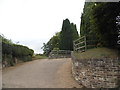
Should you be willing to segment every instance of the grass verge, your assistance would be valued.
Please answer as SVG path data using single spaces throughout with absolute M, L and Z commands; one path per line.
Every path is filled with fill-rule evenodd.
M 42 59 L 45 59 L 49 57 L 37 55 L 35 56 L 34 57 L 33 55 L 32 60 Z
M 75 57 L 78 59 L 92 59 L 96 58 L 97 59 L 102 58 L 106 58 L 104 57 L 109 58 L 117 58 L 118 56 L 118 50 L 106 48 L 95 48 L 91 49 L 88 49 L 87 51 L 80 53 L 74 52 Z

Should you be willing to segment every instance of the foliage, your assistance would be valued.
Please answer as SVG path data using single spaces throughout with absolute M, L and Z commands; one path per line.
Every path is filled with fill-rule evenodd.
M 90 39 L 91 38 L 94 36 L 96 38 L 98 38 L 99 43 L 102 43 L 104 47 L 105 46 L 110 47 L 115 47 L 116 45 L 117 36 L 116 33 L 117 35 L 116 22 L 115 24 L 116 20 L 116 16 L 119 14 L 120 10 L 120 3 L 116 2 L 117 3 L 103 2 L 105 3 L 101 2 L 103 3 L 97 2 L 98 3 L 92 2 L 86 2 L 84 7 L 84 11 L 81 17 L 81 22 L 80 35 L 82 36 L 87 35 L 91 35 Z
M 55 48 L 52 50 L 59 51 L 59 48 Z
M 32 59 L 35 60 L 42 59 L 46 59 L 47 57 L 45 55 L 41 54 L 37 54 L 33 56 Z
M 60 50 L 73 50 L 73 40 L 77 39 L 79 36 L 77 31 L 76 26 L 75 24 L 71 23 L 70 22 L 68 19 L 64 19 L 66 20 L 63 20 L 62 31 L 61 29 L 60 36 Z
M 44 53 L 47 57 L 49 54 L 50 50 L 49 46 L 45 43 L 43 43 L 43 47 L 42 48 L 44 52 L 43 55 Z
M 73 48 L 72 43 L 73 43 L 72 40 L 73 42 L 72 37 L 72 32 L 70 22 L 67 18 L 66 20 L 63 20 L 62 31 L 60 33 L 60 49 L 63 50 L 72 50 L 72 46 Z
M 77 26 L 73 23 L 69 23 L 71 22 L 67 19 L 65 20 L 63 20 L 62 30 L 61 31 L 56 33 L 47 43 L 43 43 L 43 47 L 42 48 L 44 52 L 44 53 L 47 57 L 51 51 L 54 50 L 73 50 L 73 40 L 77 39 L 79 37 L 76 27 Z
M 120 12 L 120 3 L 97 3 L 96 7 L 94 9 L 94 13 L 93 11 L 94 17 L 94 18 L 98 18 L 96 19 L 95 20 L 95 21 L 98 26 L 98 30 L 97 30 L 100 36 L 100 38 L 106 46 L 111 47 L 116 46 L 117 39 L 117 35 L 116 22 L 116 16 L 118 16 Z
M 83 13 L 81 17 L 81 21 L 80 30 L 80 35 L 82 36 L 87 35 L 91 35 L 93 33 L 91 29 L 96 29 L 95 28 L 91 28 L 93 23 L 94 23 L 92 19 L 92 15 L 93 9 L 95 3 L 91 2 L 87 3 L 89 2 L 86 2 L 84 8 Z M 95 30 L 93 30 L 93 31 L 94 31 Z
M 43 43 L 43 47 L 42 48 L 44 52 L 44 53 L 47 57 L 51 51 L 55 48 L 59 48 L 59 32 L 58 32 L 46 43 L 47 44 Z
M 12 60 L 15 58 L 15 57 L 20 59 L 24 61 L 32 60 L 32 56 L 34 52 L 33 50 L 28 48 L 28 47 L 22 45 L 18 45 L 11 42 L 13 41 L 6 39 L 6 38 L 2 36 L 2 52 L 3 60 L 7 59 L 8 58 L 10 63 L 15 61 Z
M 79 38 L 79 36 L 76 25 L 77 24 L 71 23 L 72 36 L 72 39 L 75 40 Z
M 28 56 L 32 56 L 34 52 L 33 50 L 28 48 L 28 47 L 20 45 L 18 45 L 14 44 L 12 50 L 12 55 L 15 57 Z

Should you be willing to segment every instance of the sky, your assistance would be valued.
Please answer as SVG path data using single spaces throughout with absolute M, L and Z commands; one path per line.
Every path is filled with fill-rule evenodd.
M 81 14 L 83 10 L 84 4 L 84 0 L 0 0 L 0 33 L 4 35 L 6 38 L 10 39 L 15 43 L 19 42 L 19 44 L 27 46 L 32 49 L 33 49 L 35 53 L 43 53 L 42 49 L 40 48 L 44 45 L 42 44 L 45 43 L 57 32 L 61 31 L 62 25 L 63 20 L 67 18 L 72 22 L 76 24 L 78 32 L 80 31 L 80 22 Z

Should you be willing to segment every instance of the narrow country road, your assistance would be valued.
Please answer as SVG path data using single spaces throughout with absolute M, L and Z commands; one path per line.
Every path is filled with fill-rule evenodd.
M 75 88 L 80 88 L 83 86 L 78 85 L 74 79 L 73 78 L 71 72 L 71 61 L 70 57 L 69 59 L 63 58 L 65 59 L 49 59 L 37 60 L 29 62 L 27 62 L 21 65 L 19 65 L 12 67 L 4 69 L 2 75 L 3 81 L 2 79 L 3 88 L 70 88 L 77 87 Z

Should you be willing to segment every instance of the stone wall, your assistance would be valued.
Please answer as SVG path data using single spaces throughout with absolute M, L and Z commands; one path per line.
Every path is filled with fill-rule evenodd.
M 3 62 L 2 60 L 1 67 L 3 68 L 11 66 L 14 66 L 15 64 L 22 63 L 24 61 L 17 59 L 19 58 L 14 57 L 16 58 L 4 58 Z
M 71 51 L 67 50 L 52 50 L 49 55 L 49 59 L 62 58 L 70 58 L 71 56 Z
M 57 55 L 53 54 L 54 55 L 50 55 L 49 58 L 50 59 L 63 58 L 71 58 L 71 55 L 59 55 L 61 54 Z
M 89 88 L 113 88 L 120 87 L 120 60 L 116 59 L 105 58 L 97 59 L 89 59 L 79 60 L 75 58 L 73 54 L 72 55 L 72 73 L 75 79 L 76 80 L 80 83 L 78 84 L 81 84 L 86 87 Z

